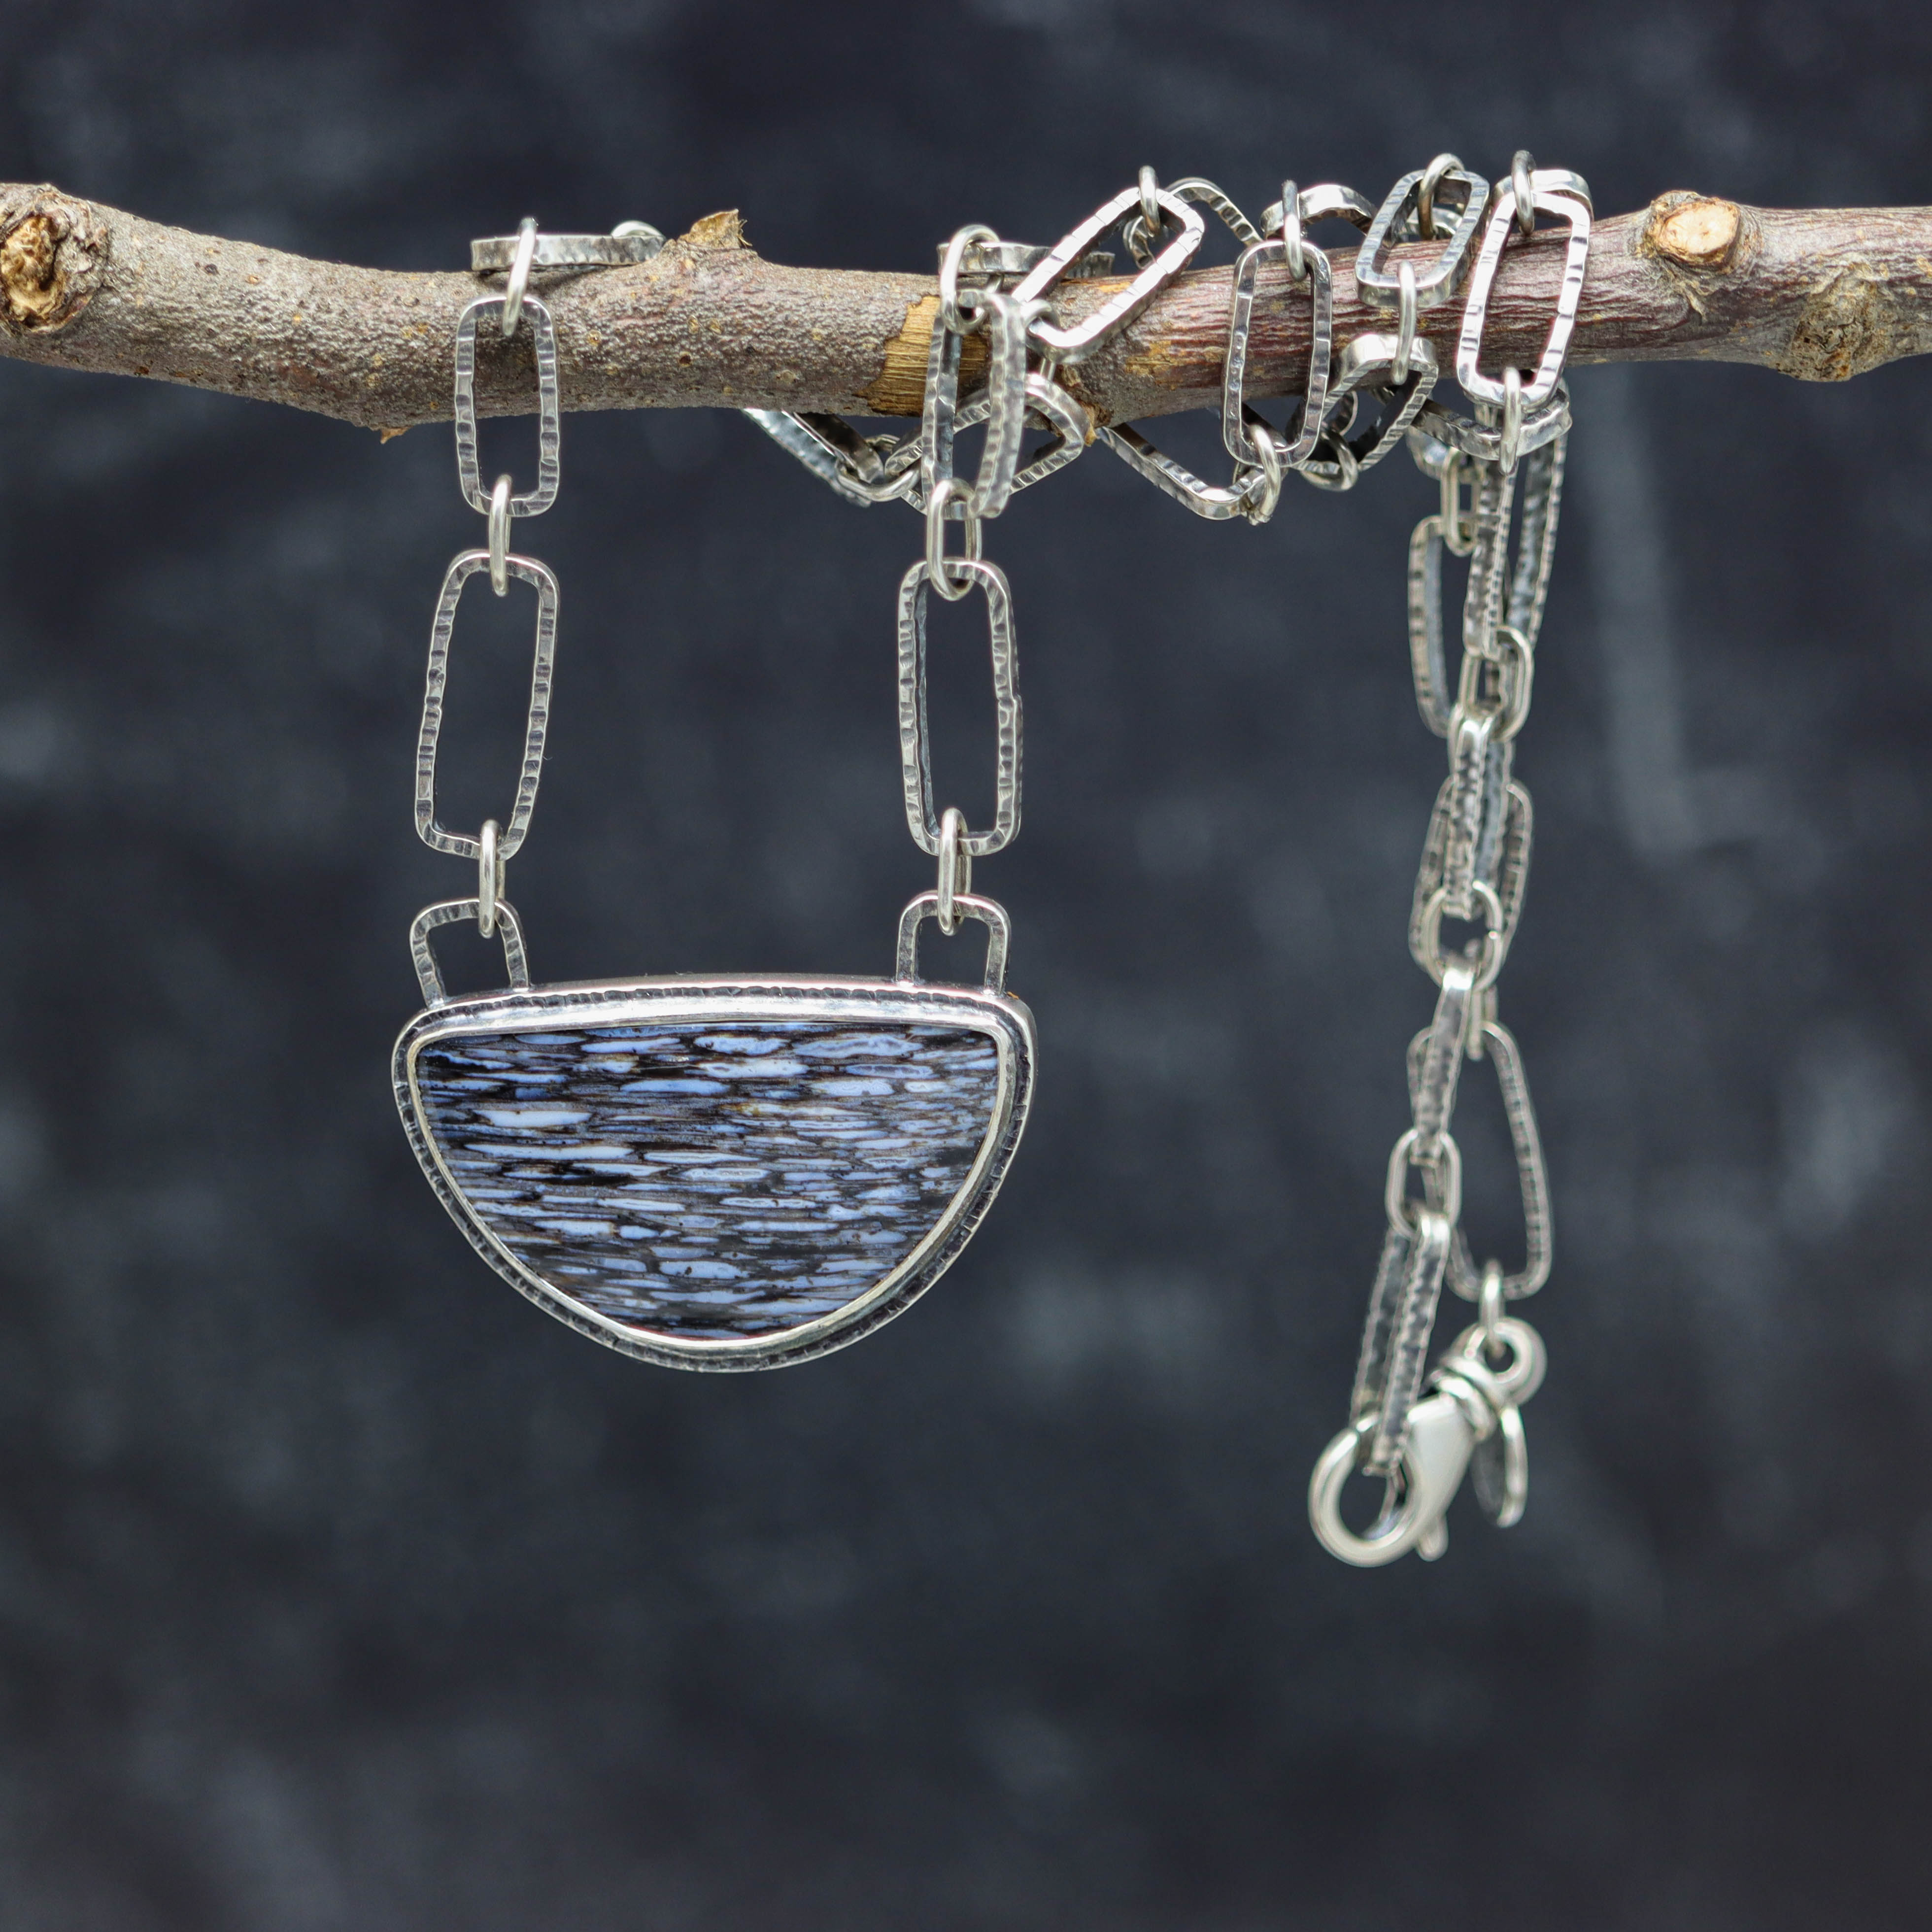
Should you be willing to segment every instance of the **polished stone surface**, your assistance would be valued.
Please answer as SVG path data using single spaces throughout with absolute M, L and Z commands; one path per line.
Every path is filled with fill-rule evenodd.
M 452 1175 L 478 1216 L 518 1258 L 554 1288 L 618 1322 L 692 1339 L 772 1334 L 836 1310 L 874 1286 L 938 1222 L 963 1184 L 990 1125 L 998 1090 L 998 1048 L 986 1034 L 954 1026 L 792 1022 L 624 1025 L 454 1036 L 430 1044 L 417 1058 L 417 1082 L 428 1125 Z

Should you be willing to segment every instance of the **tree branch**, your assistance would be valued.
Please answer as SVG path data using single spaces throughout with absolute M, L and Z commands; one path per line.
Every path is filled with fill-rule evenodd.
M 464 304 L 500 278 L 359 269 L 176 230 L 38 186 L 0 186 L 0 351 L 44 364 L 154 378 L 286 404 L 390 432 L 449 416 L 453 329 Z M 888 416 L 917 414 L 935 297 L 930 278 L 775 266 L 747 247 L 736 214 L 709 216 L 644 265 L 535 278 L 556 321 L 566 409 L 748 406 Z M 1755 364 L 1810 380 L 1842 380 L 1887 361 L 1932 350 L 1932 208 L 1774 212 L 1680 193 L 1598 224 L 1570 360 L 1578 362 L 1696 358 Z M 1217 404 L 1232 276 L 1224 268 L 1186 274 L 1105 350 L 1064 376 L 1102 422 L 1118 422 Z M 1492 302 L 1487 359 L 1533 365 L 1547 325 L 1564 244 L 1557 232 L 1508 249 Z M 1252 395 L 1296 393 L 1307 360 L 1309 304 L 1279 267 L 1262 268 L 1250 368 Z M 479 341 L 478 404 L 487 415 L 529 412 L 535 393 L 528 334 L 505 344 Z M 1388 314 L 1359 299 L 1346 250 L 1334 254 L 1335 339 L 1393 326 Z M 1460 306 L 1451 303 L 1421 318 L 1444 368 L 1451 364 Z M 1119 283 L 1064 284 L 1062 314 L 1074 320 Z

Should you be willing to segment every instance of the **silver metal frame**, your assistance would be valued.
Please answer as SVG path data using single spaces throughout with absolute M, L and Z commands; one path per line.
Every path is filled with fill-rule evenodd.
M 752 1370 L 789 1365 L 843 1348 L 902 1313 L 944 1273 L 977 1227 L 1000 1186 L 1024 1128 L 1030 1102 L 1036 1058 L 1035 1022 L 1024 1004 L 1003 992 L 906 980 L 689 976 L 558 985 L 464 997 L 427 1006 L 404 1027 L 393 1053 L 392 1072 L 398 1105 L 412 1146 L 437 1196 L 480 1256 L 520 1292 L 567 1325 L 624 1354 L 664 1366 L 710 1371 Z M 904 1258 L 844 1307 L 792 1328 L 759 1336 L 688 1339 L 622 1323 L 600 1314 L 548 1281 L 512 1252 L 479 1218 L 444 1162 L 424 1116 L 416 1072 L 420 1053 L 431 1043 L 466 1036 L 627 1024 L 794 1021 L 802 1018 L 873 1024 L 938 1024 L 974 1028 L 993 1040 L 998 1052 L 997 1093 L 992 1118 L 968 1175 L 937 1224 Z

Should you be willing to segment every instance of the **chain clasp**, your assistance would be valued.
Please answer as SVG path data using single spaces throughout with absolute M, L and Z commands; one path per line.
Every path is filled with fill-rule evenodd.
M 1380 1418 L 1374 1412 L 1358 1418 L 1333 1439 L 1315 1466 L 1308 1492 L 1310 1521 L 1318 1539 L 1332 1555 L 1356 1567 L 1382 1567 L 1412 1551 L 1432 1562 L 1448 1550 L 1447 1513 L 1474 1460 L 1478 1502 L 1500 1527 L 1510 1527 L 1521 1516 L 1528 1489 L 1527 1448 L 1520 1410 L 1542 1382 L 1546 1359 L 1541 1339 L 1526 1322 L 1505 1316 L 1486 1328 L 1479 1322 L 1460 1334 L 1430 1376 L 1430 1392 L 1412 1407 L 1398 1465 L 1387 1479 L 1383 1508 L 1366 1533 L 1357 1534 L 1341 1518 L 1341 1493 L 1377 1432 Z M 1494 1368 L 1487 1358 L 1492 1346 L 1508 1349 L 1507 1366 Z

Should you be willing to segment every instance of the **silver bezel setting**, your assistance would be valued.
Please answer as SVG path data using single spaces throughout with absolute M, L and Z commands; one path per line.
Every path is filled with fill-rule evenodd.
M 425 1007 L 404 1026 L 394 1047 L 392 1068 L 397 1101 L 411 1145 L 438 1197 L 481 1256 L 518 1292 L 578 1332 L 633 1358 L 664 1366 L 710 1371 L 752 1370 L 801 1362 L 848 1346 L 904 1311 L 946 1270 L 973 1234 L 1000 1187 L 1025 1124 L 1033 1087 L 1036 1035 L 1030 1010 L 1012 995 L 975 987 L 868 979 L 677 976 L 556 985 L 462 997 Z M 803 1018 L 886 1024 L 944 1024 L 978 1030 L 993 1040 L 998 1053 L 995 1103 L 987 1130 L 964 1181 L 938 1222 L 902 1261 L 843 1307 L 791 1328 L 754 1336 L 692 1339 L 626 1324 L 602 1315 L 549 1282 L 509 1250 L 478 1215 L 446 1165 L 423 1113 L 416 1064 L 425 1046 L 454 1036 L 626 1024 L 794 1021 Z

